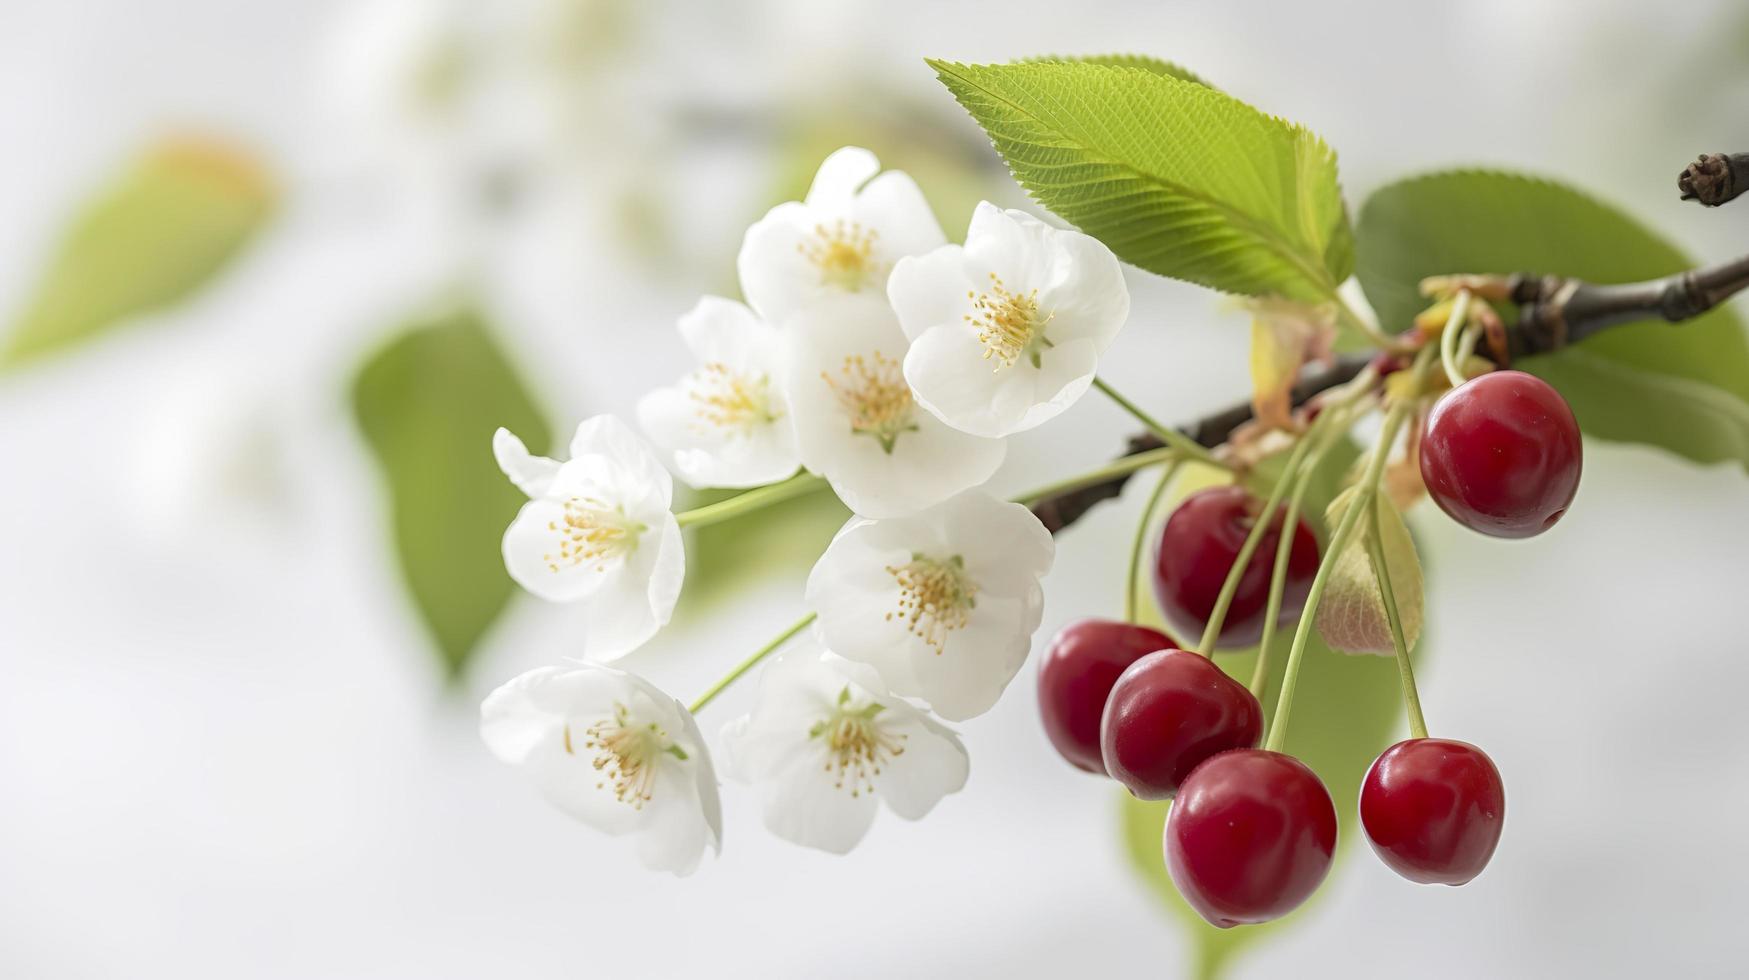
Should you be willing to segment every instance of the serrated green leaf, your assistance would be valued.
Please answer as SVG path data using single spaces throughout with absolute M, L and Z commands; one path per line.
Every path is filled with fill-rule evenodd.
M 1353 249 L 1332 150 L 1316 135 L 1201 84 L 1144 69 L 1089 63 L 1040 62 L 1005 65 L 969 65 L 931 60 L 940 80 L 985 130 L 1021 185 L 1044 206 L 1105 243 L 1121 258 L 1149 271 L 1244 295 L 1279 294 L 1312 301 L 1329 298 L 1353 268 Z
M 1148 55 L 1138 54 L 1113 53 L 1107 54 L 1076 56 L 1061 56 L 1051 55 L 1025 59 L 1024 63 L 1078 63 L 1133 68 L 1214 88 L 1208 81 L 1188 69 L 1173 62 Z
M 386 479 L 394 548 L 405 582 L 450 676 L 459 674 L 480 639 L 516 590 L 503 567 L 499 541 L 525 499 L 496 468 L 491 449 L 493 431 L 502 425 L 520 436 L 534 453 L 544 453 L 551 438 L 545 419 L 477 312 L 463 309 L 415 322 L 363 366 L 352 388 L 354 415 Z
M 1328 649 L 1315 634 L 1309 638 L 1285 749 L 1315 770 L 1331 792 L 1340 823 L 1336 861 L 1341 862 L 1359 839 L 1356 803 L 1364 771 L 1405 724 L 1395 663 L 1387 658 L 1342 656 Z M 1303 920 L 1303 910 L 1271 924 L 1220 929 L 1208 924 L 1181 899 L 1166 873 L 1162 850 L 1162 835 L 1169 804 L 1141 802 L 1123 793 L 1121 808 L 1121 834 L 1133 866 L 1174 917 L 1184 924 L 1192 952 L 1192 975 L 1209 979 L 1220 975 L 1236 953 Z M 1328 454 L 1313 475 L 1303 506 L 1322 543 L 1328 541 L 1328 530 L 1318 519 L 1338 493 L 1360 449 L 1346 440 Z M 1269 717 L 1273 717 L 1292 632 L 1291 626 L 1279 631 L 1272 649 L 1270 679 L 1262 701 Z M 1217 654 L 1216 662 L 1231 676 L 1247 682 L 1255 665 L 1255 651 Z M 1248 487 L 1265 494 L 1288 454 L 1281 453 L 1260 462 Z M 1158 627 L 1157 610 L 1146 608 L 1143 618 Z M 1416 664 L 1425 663 L 1424 649 L 1416 654 Z
M 268 176 L 257 160 L 234 148 L 201 140 L 178 138 L 152 147 L 118 180 L 85 206 L 68 227 L 37 287 L 0 348 L 0 368 L 9 368 L 79 344 L 134 316 L 169 307 L 197 290 L 227 265 L 254 236 L 272 210 L 275 194 Z
M 1316 625 L 1321 638 L 1331 649 L 1346 653 L 1367 653 L 1394 656 L 1395 647 L 1382 595 L 1371 560 L 1372 522 L 1363 519 L 1343 553 L 1337 557 L 1317 613 Z M 1407 645 L 1413 649 L 1421 634 L 1423 622 L 1423 583 L 1419 560 L 1412 539 L 1400 513 L 1384 494 L 1376 494 L 1382 548 Z M 1358 496 L 1359 487 L 1348 487 L 1330 505 L 1324 518 L 1326 528 L 1334 528 Z
M 1425 303 L 1416 292 L 1417 281 L 1428 275 L 1454 272 L 1568 274 L 1601 283 L 1638 281 L 1667 275 L 1693 266 L 1689 257 L 1629 216 L 1575 189 L 1542 179 L 1485 171 L 1452 171 L 1411 179 L 1380 189 L 1361 208 L 1358 275 L 1387 330 L 1402 329 Z M 1679 325 L 1650 321 L 1611 328 L 1560 352 L 1523 359 L 1514 366 L 1546 378 L 1564 394 L 1586 434 L 1606 439 L 1653 445 L 1700 463 L 1734 462 L 1749 468 L 1749 345 L 1740 320 L 1732 309 L 1722 308 Z

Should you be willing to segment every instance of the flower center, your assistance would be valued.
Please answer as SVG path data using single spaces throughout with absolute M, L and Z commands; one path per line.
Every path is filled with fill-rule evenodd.
M 966 573 L 962 557 L 958 555 L 942 560 L 915 554 L 910 562 L 901 566 L 887 566 L 886 571 L 892 576 L 900 591 L 897 609 L 886 614 L 886 620 L 903 622 L 907 630 L 933 647 L 939 656 L 949 633 L 966 626 L 976 602 L 977 586 Z
M 904 752 L 905 734 L 885 732 L 877 718 L 885 706 L 874 702 L 856 709 L 850 706 L 850 691 L 847 685 L 839 694 L 836 706 L 831 715 L 810 729 L 810 738 L 824 738 L 829 755 L 823 770 L 835 776 L 835 788 L 842 789 L 849 785 L 852 798 L 874 790 L 872 778 L 881 774 L 882 768 Z
M 873 229 L 865 229 L 858 223 L 839 219 L 830 226 L 823 223 L 815 226 L 812 236 L 798 243 L 797 250 L 819 269 L 822 282 L 850 292 L 858 292 L 878 269 L 871 255 L 879 232 Z
M 1050 346 L 1043 333 L 1052 315 L 1040 316 L 1036 288 L 1025 294 L 1009 291 L 999 277 L 992 273 L 990 290 L 981 293 L 967 292 L 973 311 L 964 316 L 964 320 L 976 329 L 978 338 L 985 348 L 984 359 L 997 361 L 996 371 L 1012 366 L 1024 356 L 1037 368 L 1041 349 Z
M 867 359 L 860 355 L 846 356 L 836 379 L 828 372 L 822 372 L 821 377 L 830 386 L 849 418 L 853 434 L 870 436 L 878 441 L 884 451 L 891 454 L 900 433 L 919 429 L 913 418 L 915 410 L 911 388 L 903 377 L 901 361 L 889 359 L 876 350 Z
M 605 571 L 608 563 L 622 558 L 636 549 L 641 533 L 647 529 L 646 525 L 630 519 L 618 508 L 611 508 L 595 498 L 572 497 L 564 502 L 562 519 L 549 523 L 549 529 L 559 537 L 559 551 L 542 556 L 553 572 L 560 572 L 562 568 L 594 563 L 596 572 Z
M 616 799 L 640 810 L 652 797 L 659 757 L 666 753 L 684 761 L 688 758 L 685 752 L 671 741 L 657 724 L 637 725 L 633 723 L 625 706 L 615 702 L 613 717 L 600 721 L 586 728 L 582 748 L 593 751 L 592 767 L 603 777 L 596 787 L 603 790 L 611 783 Z M 569 724 L 563 729 L 564 749 L 569 754 L 576 754 Z
M 704 422 L 715 427 L 744 435 L 756 427 L 773 421 L 778 417 L 771 407 L 771 390 L 769 377 L 737 374 L 719 362 L 710 362 L 693 374 L 689 396 L 696 405 L 695 414 Z

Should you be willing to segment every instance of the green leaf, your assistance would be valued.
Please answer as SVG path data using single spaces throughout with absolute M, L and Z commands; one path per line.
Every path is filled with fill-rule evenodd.
M 1363 519 L 1343 553 L 1337 557 L 1317 613 L 1316 625 L 1321 638 L 1332 649 L 1347 653 L 1369 653 L 1394 656 L 1395 646 L 1384 603 L 1370 555 L 1372 522 Z M 1376 494 L 1382 548 L 1407 645 L 1413 649 L 1421 634 L 1423 622 L 1423 583 L 1419 559 L 1412 539 L 1400 513 L 1384 494 Z M 1358 485 L 1343 491 L 1331 504 L 1325 515 L 1325 527 L 1334 528 L 1359 494 Z
M 407 586 L 451 677 L 459 674 L 479 640 L 516 590 L 503 568 L 499 541 L 525 499 L 496 468 L 491 449 L 493 432 L 502 425 L 521 437 L 534 453 L 544 453 L 551 437 L 544 417 L 476 311 L 458 310 L 415 322 L 363 366 L 351 392 L 356 418 L 386 477 L 395 551 Z
M 1105 243 L 1121 258 L 1150 271 L 1243 295 L 1277 294 L 1314 301 L 1329 298 L 1353 267 L 1353 249 L 1332 150 L 1316 135 L 1201 84 L 1143 68 L 1066 62 L 972 65 L 931 60 L 939 78 L 985 130 L 1019 182 L 1043 205 Z
M 1450 171 L 1407 180 L 1380 189 L 1362 207 L 1359 224 L 1359 276 L 1386 329 L 1403 328 L 1426 303 L 1415 290 L 1421 277 L 1445 273 L 1533 273 L 1577 276 L 1597 283 L 1638 281 L 1675 273 L 1694 265 L 1682 252 L 1627 215 L 1575 189 L 1546 180 L 1486 171 Z M 1595 437 L 1657 446 L 1699 463 L 1734 462 L 1749 468 L 1749 340 L 1733 310 L 1724 307 L 1679 325 L 1650 321 L 1613 327 L 1559 352 L 1524 359 L 1514 365 L 1553 383 L 1569 401 L 1584 432 Z
M 1152 56 L 1140 54 L 1113 53 L 1098 55 L 1072 56 L 1043 56 L 1027 59 L 1022 63 L 1068 63 L 1089 64 L 1133 68 L 1214 88 L 1204 79 L 1181 65 Z
M 9 368 L 86 341 L 136 315 L 167 308 L 190 295 L 224 268 L 257 233 L 273 208 L 275 194 L 269 178 L 257 161 L 237 149 L 184 137 L 164 142 L 150 149 L 73 219 L 29 301 L 0 347 L 0 368 Z
M 1405 724 L 1395 664 L 1390 658 L 1342 656 L 1327 648 L 1314 632 L 1305 651 L 1286 748 L 1317 772 L 1331 792 L 1341 826 L 1336 859 L 1340 863 L 1360 834 L 1356 810 L 1360 782 L 1373 759 L 1389 745 Z M 1169 804 L 1142 802 L 1122 793 L 1121 831 L 1132 865 L 1162 901 L 1166 909 L 1185 926 L 1195 966 L 1192 976 L 1217 978 L 1237 952 L 1303 920 L 1301 911 L 1268 925 L 1220 929 L 1208 924 L 1183 901 L 1168 877 L 1163 861 L 1162 835 Z M 1303 506 L 1313 526 L 1339 492 L 1360 449 L 1346 441 L 1328 454 L 1315 472 Z M 1262 700 L 1269 717 L 1273 717 L 1292 634 L 1292 626 L 1278 631 L 1271 655 L 1270 681 Z M 1216 662 L 1231 676 L 1247 682 L 1255 665 L 1255 652 L 1218 653 Z M 1264 460 L 1256 469 L 1252 489 L 1265 492 L 1288 454 L 1282 453 Z M 1327 543 L 1329 528 L 1318 528 L 1320 541 Z M 1425 650 L 1416 654 L 1417 665 L 1425 663 Z

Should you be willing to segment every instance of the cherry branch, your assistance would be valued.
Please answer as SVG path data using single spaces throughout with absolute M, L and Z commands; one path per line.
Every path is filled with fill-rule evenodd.
M 1707 207 L 1716 207 L 1729 202 L 1749 189 L 1749 153 L 1721 154 L 1702 154 L 1696 162 L 1685 168 L 1677 178 L 1682 200 L 1696 200 Z
M 1573 278 L 1527 274 L 1448 277 L 1484 299 L 1518 304 L 1518 321 L 1505 329 L 1503 343 L 1492 350 L 1493 360 L 1505 367 L 1513 357 L 1550 353 L 1617 325 L 1654 319 L 1677 323 L 1703 314 L 1749 286 L 1749 255 L 1638 284 L 1597 284 Z M 1119 496 L 1132 473 L 1038 500 L 1032 511 L 1053 534 L 1075 523 L 1097 504 Z M 1292 403 L 1297 408 L 1324 391 L 1354 379 L 1376 356 L 1369 353 L 1342 356 L 1303 375 L 1292 391 Z M 1215 412 L 1179 430 L 1200 445 L 1211 450 L 1226 442 L 1238 428 L 1253 419 L 1252 405 L 1246 402 Z M 1149 432 L 1130 437 L 1126 456 L 1161 448 L 1163 441 Z M 1745 155 L 1744 177 L 1749 178 L 1749 154 Z

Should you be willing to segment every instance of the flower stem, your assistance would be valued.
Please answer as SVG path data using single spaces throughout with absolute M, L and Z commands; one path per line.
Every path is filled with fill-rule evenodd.
M 1425 720 L 1421 708 L 1405 635 L 1401 622 L 1400 613 L 1382 545 L 1381 524 L 1377 500 L 1370 507 L 1371 533 L 1369 543 L 1369 556 L 1380 590 L 1392 635 L 1411 735 L 1414 738 L 1426 738 L 1428 734 Z
M 681 527 L 701 527 L 717 523 L 810 493 L 825 485 L 820 477 L 804 472 L 783 481 L 755 488 L 719 501 L 677 513 L 676 518 Z
M 691 713 L 696 714 L 721 692 L 790 639 L 808 627 L 817 617 L 816 613 L 810 612 L 780 633 L 769 642 L 740 663 L 692 702 L 688 709 Z
M 1300 666 L 1321 598 L 1337 560 L 1346 549 L 1366 509 L 1371 507 L 1396 435 L 1415 405 L 1414 391 L 1418 393 L 1437 352 L 1430 345 L 1423 348 L 1416 361 L 1409 395 L 1402 398 L 1389 410 L 1366 471 L 1357 487 L 1357 492 L 1334 532 L 1313 581 L 1295 633 L 1284 676 L 1281 693 L 1265 746 L 1269 751 L 1280 751 L 1284 742 Z
M 1017 503 L 1030 504 L 1039 500 L 1104 482 L 1114 477 L 1121 476 L 1179 458 L 1179 453 L 1173 447 L 1162 447 L 1122 457 L 1105 466 L 1016 495 L 1010 499 Z
M 1092 384 L 1151 431 L 1169 447 L 1176 449 L 1187 458 L 1225 469 L 1229 468 L 1219 461 L 1205 448 L 1180 431 L 1161 424 L 1138 406 L 1118 392 L 1101 377 L 1094 376 Z
M 1183 460 L 1174 460 L 1165 467 L 1156 486 L 1144 504 L 1134 536 L 1128 569 L 1124 599 L 1125 622 L 1138 623 L 1139 603 L 1138 597 L 1141 562 L 1152 516 L 1181 465 Z
M 1313 441 L 1309 430 L 1296 443 L 1279 478 L 1275 482 L 1267 501 L 1256 517 L 1223 583 L 1196 651 L 1206 658 L 1212 657 L 1215 643 L 1223 626 L 1240 581 L 1275 514 L 1277 508 L 1299 471 L 1304 458 Z M 1293 534 L 1292 526 L 1284 526 L 1283 536 L 1291 538 Z
M 1460 387 L 1467 379 L 1462 372 L 1457 353 L 1459 335 L 1463 330 L 1468 314 L 1471 296 L 1467 290 L 1458 290 L 1447 322 L 1441 333 L 1439 349 L 1443 367 L 1452 388 Z

